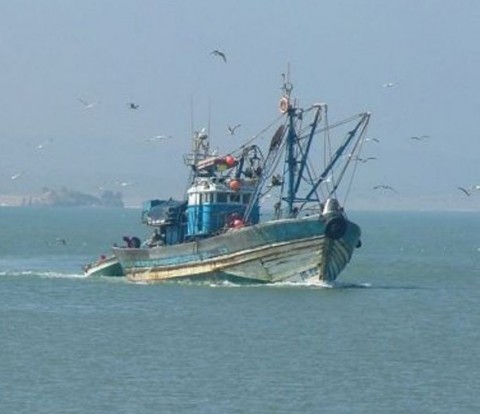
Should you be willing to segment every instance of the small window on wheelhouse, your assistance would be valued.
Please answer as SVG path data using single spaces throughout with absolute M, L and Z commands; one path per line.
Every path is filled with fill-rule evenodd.
M 217 193 L 217 202 L 220 203 L 226 203 L 228 198 L 227 197 L 227 193 Z
M 203 196 L 203 203 L 211 203 L 212 201 L 212 194 L 210 193 L 204 193 Z
M 234 193 L 230 194 L 230 201 L 233 202 L 240 202 L 241 198 L 241 195 L 238 193 Z

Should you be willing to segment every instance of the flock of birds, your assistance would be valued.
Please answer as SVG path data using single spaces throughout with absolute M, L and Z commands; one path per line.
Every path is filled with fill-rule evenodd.
M 162 135 L 156 135 L 152 137 L 147 138 L 146 141 L 151 142 L 155 142 L 167 140 L 172 138 L 172 135 L 166 135 L 160 134 Z M 91 109 L 101 103 L 98 101 L 90 102 L 85 100 L 81 98 L 78 98 L 78 101 L 83 105 L 85 109 Z M 225 63 L 227 63 L 227 58 L 225 53 L 215 48 L 210 54 L 211 55 L 219 58 Z M 236 130 L 242 125 L 238 124 L 234 126 L 227 125 L 227 131 L 229 135 L 234 135 Z M 127 107 L 131 110 L 138 110 L 140 107 L 140 105 L 134 102 L 128 102 Z
M 469 187 L 458 186 L 457 189 L 467 196 L 471 196 L 475 192 L 480 190 L 480 185 L 473 185 Z M 380 184 L 372 187 L 373 190 L 379 190 L 383 192 L 389 192 L 398 193 L 398 191 L 390 185 Z M 216 49 L 209 54 L 212 56 L 220 59 L 223 63 L 227 63 L 227 56 L 223 51 Z M 165 135 L 161 134 L 145 139 L 149 142 L 156 142 L 168 140 L 173 137 L 170 135 Z M 78 101 L 83 105 L 85 109 L 91 109 L 101 103 L 99 101 L 89 102 L 78 97 Z M 237 129 L 241 127 L 241 124 L 237 124 L 233 126 L 227 124 L 227 130 L 228 134 L 233 136 Z M 421 141 L 429 139 L 430 135 L 415 135 L 408 138 L 413 141 Z M 368 157 L 366 158 L 356 157 L 354 161 L 365 163 L 378 159 L 375 157 Z M 140 106 L 138 103 L 132 102 L 127 102 L 127 108 L 131 110 L 139 110 Z M 48 145 L 54 141 L 51 139 L 38 144 L 36 147 L 39 151 Z M 393 88 L 399 85 L 395 82 L 388 82 L 381 85 L 384 88 Z M 19 172 L 11 175 L 11 180 L 16 180 L 25 174 L 23 172 Z M 366 138 L 365 141 L 380 142 L 380 140 L 376 138 Z
M 82 104 L 85 109 L 91 109 L 101 103 L 99 101 L 89 102 L 81 98 L 76 99 Z M 46 140 L 35 145 L 35 150 L 43 150 L 54 142 L 53 138 L 49 138 L 51 139 Z M 25 171 L 17 172 L 10 176 L 11 181 L 17 180 L 25 175 Z M 127 103 L 127 107 L 132 110 L 138 110 L 141 106 L 133 102 Z M 160 139 L 160 135 L 155 138 Z
M 475 192 L 480 191 L 480 185 L 472 185 L 468 187 L 460 186 L 456 187 L 460 191 L 466 196 L 471 196 Z M 391 192 L 398 193 L 398 191 L 391 186 L 382 184 L 380 185 L 376 185 L 371 188 L 374 190 L 379 190 L 383 192 Z M 422 141 L 430 139 L 430 135 L 415 135 L 408 138 L 409 140 L 414 141 Z M 382 84 L 382 88 L 393 88 L 398 86 L 398 83 L 394 82 L 389 82 Z M 364 158 L 357 157 L 356 161 L 364 163 L 370 160 L 376 159 L 376 157 L 372 157 Z M 366 138 L 365 141 L 380 142 L 377 138 Z
M 84 109 L 91 110 L 101 104 L 101 101 L 91 101 L 81 98 L 77 98 L 77 101 L 82 105 Z M 174 138 L 170 135 L 164 134 L 160 134 L 145 139 L 148 142 L 159 142 L 168 140 Z M 223 63 L 227 63 L 227 58 L 225 53 L 217 49 L 215 49 L 209 54 L 220 59 Z M 53 138 L 39 143 L 34 147 L 38 150 L 43 150 L 53 142 Z M 140 109 L 140 104 L 133 102 L 127 102 L 126 106 L 129 110 L 136 111 Z M 18 180 L 27 174 L 23 171 L 12 174 L 9 178 L 13 181 Z M 237 129 L 242 125 L 237 124 L 233 126 L 227 125 L 227 131 L 229 135 L 234 135 Z M 130 183 L 118 181 L 114 183 L 123 187 L 132 184 Z
M 480 185 L 472 185 L 468 187 L 458 186 L 457 189 L 461 191 L 465 196 L 471 196 L 475 192 L 480 191 Z M 376 185 L 371 188 L 374 190 L 379 190 L 383 192 L 388 192 L 399 193 L 396 189 L 389 185 L 380 184 L 382 185 Z M 422 135 L 418 136 L 412 136 L 408 138 L 411 140 L 416 141 L 420 141 L 431 138 L 429 135 Z M 365 158 L 357 157 L 356 156 L 355 161 L 365 163 L 371 160 L 376 160 L 376 157 L 369 157 Z M 373 138 L 366 138 L 365 141 L 381 142 L 379 139 Z M 396 84 L 390 83 L 382 85 L 385 87 L 392 87 Z

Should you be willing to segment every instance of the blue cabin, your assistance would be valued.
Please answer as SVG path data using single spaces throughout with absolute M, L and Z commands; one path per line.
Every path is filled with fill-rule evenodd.
M 254 205 L 249 217 L 248 223 L 244 223 L 243 216 L 253 196 L 255 189 L 255 182 L 252 180 L 230 179 L 215 177 L 198 177 L 188 191 L 188 202 L 186 210 L 187 220 L 187 238 L 206 237 L 226 230 L 229 228 L 240 227 L 246 224 L 256 224 L 259 220 L 259 208 L 258 204 Z

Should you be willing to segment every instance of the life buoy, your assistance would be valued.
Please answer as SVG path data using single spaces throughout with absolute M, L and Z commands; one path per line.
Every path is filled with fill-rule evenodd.
M 281 113 L 285 113 L 288 111 L 289 107 L 289 99 L 285 96 L 281 98 L 279 104 L 279 109 Z
M 342 237 L 345 233 L 347 229 L 347 222 L 344 218 L 340 217 L 334 217 L 327 220 L 325 227 L 325 236 L 331 239 L 336 240 Z

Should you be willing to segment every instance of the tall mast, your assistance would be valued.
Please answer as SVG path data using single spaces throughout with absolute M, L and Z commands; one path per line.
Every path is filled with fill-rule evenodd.
M 286 139 L 286 151 L 287 173 L 287 196 L 285 200 L 287 204 L 287 217 L 292 217 L 295 215 L 293 206 L 296 194 L 295 187 L 295 179 L 297 167 L 297 163 L 295 150 L 297 138 L 295 127 L 295 118 L 296 114 L 295 107 L 290 104 L 291 94 L 293 87 L 289 80 L 290 74 L 290 69 L 288 66 L 287 77 L 283 73 L 284 83 L 283 87 L 284 95 L 282 99 L 285 105 L 285 111 L 288 117 L 288 131 Z
M 296 138 L 295 124 L 294 126 L 295 109 L 289 105 L 288 109 L 289 125 L 289 130 L 288 130 L 286 147 L 287 153 L 287 181 L 287 217 L 294 217 L 293 207 L 295 196 L 295 175 L 297 164 L 295 153 L 295 144 L 297 137 Z

